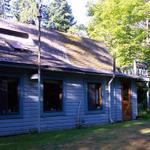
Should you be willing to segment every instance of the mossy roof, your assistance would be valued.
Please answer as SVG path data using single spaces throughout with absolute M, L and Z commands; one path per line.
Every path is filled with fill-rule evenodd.
M 85 38 L 78 37 L 73 35 L 52 30 L 50 31 L 42 28 L 41 35 L 41 64 L 43 67 L 45 66 L 50 69 L 56 69 L 54 70 L 61 69 L 74 69 L 83 71 L 94 72 L 112 73 L 112 58 L 107 48 L 104 43 Z M 36 26 L 25 24 L 9 22 L 0 18 L 0 29 L 5 29 L 25 33 L 29 36 L 24 38 L 5 34 L 5 35 L 0 33 L 0 62 L 13 62 L 21 64 L 24 63 L 24 64 L 33 65 L 33 64 L 37 65 L 38 43 L 38 29 Z

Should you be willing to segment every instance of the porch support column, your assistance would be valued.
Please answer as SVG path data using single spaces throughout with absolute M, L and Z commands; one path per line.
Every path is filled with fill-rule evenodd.
M 133 73 L 135 77 L 137 74 L 137 67 L 136 60 L 134 60 L 133 63 Z

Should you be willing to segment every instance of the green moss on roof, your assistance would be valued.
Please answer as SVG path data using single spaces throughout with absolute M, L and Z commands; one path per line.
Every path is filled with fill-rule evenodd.
M 107 49 L 103 43 L 99 43 L 96 41 L 91 40 L 86 38 L 83 38 L 69 34 L 59 32 L 55 31 L 50 31 L 43 29 L 42 28 L 41 46 L 41 50 L 42 56 L 41 60 L 42 64 L 46 65 L 50 67 L 60 67 L 62 66 L 67 68 L 68 66 L 74 68 L 78 68 L 82 69 L 82 68 L 91 70 L 102 71 L 100 70 L 112 71 L 112 58 L 109 53 Z M 36 43 L 37 46 L 38 42 L 38 31 L 36 26 L 28 25 L 21 24 L 9 23 L 6 21 L 0 19 L 0 27 L 4 27 L 12 30 L 23 31 L 29 34 L 30 38 L 32 38 Z M 20 58 L 18 53 L 18 61 L 15 55 L 15 51 L 11 58 L 8 55 L 8 58 L 13 60 L 22 63 L 27 62 L 26 58 L 23 57 L 22 53 L 20 53 Z M 37 53 L 33 57 L 31 53 L 30 56 L 32 61 L 27 63 L 31 63 L 37 61 Z M 34 51 L 32 47 L 31 51 L 35 54 L 35 49 Z M 5 55 L 6 59 L 7 61 L 7 55 Z M 22 60 L 19 59 L 22 57 Z

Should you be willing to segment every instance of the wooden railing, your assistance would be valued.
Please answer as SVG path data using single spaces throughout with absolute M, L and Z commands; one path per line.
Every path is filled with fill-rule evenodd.
M 120 68 L 121 73 L 132 76 L 137 76 L 145 78 L 148 78 L 148 64 L 147 63 L 143 63 L 136 61 L 134 61 L 133 65 L 132 65 L 125 67 Z

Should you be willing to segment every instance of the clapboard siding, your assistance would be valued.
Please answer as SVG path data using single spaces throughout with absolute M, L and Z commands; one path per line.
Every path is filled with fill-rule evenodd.
M 137 110 L 137 91 L 136 82 L 134 81 L 132 81 L 131 86 L 131 97 L 132 101 L 131 99 L 132 109 L 132 119 L 136 119 L 137 115 L 138 115 Z
M 89 76 L 85 78 L 77 77 L 69 77 L 65 78 L 61 76 L 57 75 L 57 79 L 63 80 L 63 88 L 64 92 L 63 101 L 64 109 L 62 114 L 57 114 L 45 115 L 42 111 L 40 121 L 39 123 L 39 107 L 38 92 L 37 81 L 32 81 L 29 74 L 20 75 L 22 83 L 21 90 L 22 114 L 20 118 L 8 119 L 0 119 L 0 135 L 9 135 L 14 134 L 27 133 L 33 131 L 38 131 L 38 126 L 40 122 L 40 127 L 41 131 L 47 131 L 63 129 L 69 129 L 74 128 L 78 125 L 86 126 L 93 125 L 97 125 L 109 123 L 108 106 L 109 108 L 108 101 L 108 83 L 110 78 L 105 77 L 93 78 L 95 77 L 90 78 Z M 101 82 L 102 84 L 103 96 L 102 94 L 103 100 L 103 110 L 100 110 L 95 113 L 91 113 L 91 112 L 87 110 L 87 82 Z M 113 121 L 122 121 L 122 109 L 121 88 L 120 79 L 115 79 L 112 84 L 111 89 L 111 112 Z M 132 105 L 133 119 L 135 119 L 137 114 L 137 102 L 136 87 L 135 82 L 132 82 Z
M 122 119 L 122 103 L 121 88 L 121 84 L 120 80 L 116 79 L 115 82 L 113 82 L 111 89 L 112 89 L 111 92 L 111 113 L 113 121 L 122 121 L 123 117 Z M 137 113 L 137 94 L 136 83 L 137 82 L 133 81 L 131 83 L 131 97 L 132 113 L 132 119 L 136 119 Z
M 98 125 L 99 123 L 99 125 L 108 123 L 108 115 L 106 114 L 95 114 L 97 115 L 92 114 L 90 115 L 86 115 L 84 119 L 84 124 L 88 126 L 89 125 Z
M 0 119 L 0 135 L 5 135 L 16 134 L 28 132 L 35 130 L 36 130 L 37 126 L 36 124 L 37 120 L 37 85 L 35 82 L 31 81 L 27 75 L 20 75 L 20 79 L 22 83 L 21 88 L 21 100 L 20 98 L 22 112 L 21 117 L 17 119 Z
M 86 89 L 87 82 L 99 82 L 102 83 L 102 94 L 103 106 L 103 110 L 100 110 L 96 112 L 96 114 L 93 113 L 89 111 L 87 111 L 87 94 L 85 91 L 85 103 L 86 109 L 85 107 L 86 113 L 84 115 L 83 120 L 84 124 L 88 126 L 89 125 L 97 125 L 104 124 L 108 123 L 108 101 L 107 88 L 106 90 L 107 86 L 107 81 L 106 83 L 107 78 L 101 77 L 101 78 L 94 80 L 94 79 L 91 81 L 90 78 L 84 82 L 85 86 Z
M 122 104 L 121 89 L 121 83 L 118 79 L 115 79 L 114 83 L 113 81 L 113 85 L 112 90 L 113 88 L 112 94 L 113 92 L 112 98 L 112 102 L 113 100 L 111 108 L 112 110 L 113 116 L 113 120 L 116 121 L 121 121 L 122 119 Z
M 83 81 L 77 80 L 78 81 L 69 80 L 71 81 L 67 80 L 64 83 L 65 89 L 64 87 L 65 92 L 64 101 L 65 108 L 64 112 L 65 114 L 64 116 L 60 116 L 50 117 L 41 118 L 41 130 L 49 130 L 60 129 L 65 128 L 63 129 L 71 128 L 75 127 L 77 123 L 77 119 L 79 103 L 81 102 L 81 107 L 83 107 L 84 98 L 84 94 Z

